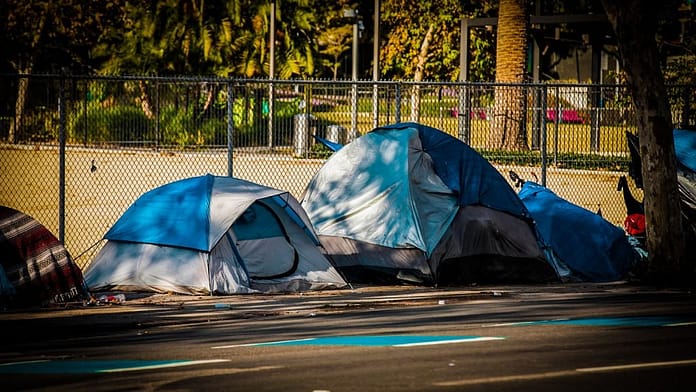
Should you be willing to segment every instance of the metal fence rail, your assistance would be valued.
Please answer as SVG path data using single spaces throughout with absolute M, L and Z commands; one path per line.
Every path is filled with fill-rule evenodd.
M 230 175 L 292 192 L 299 199 L 307 183 L 331 153 L 315 136 L 345 144 L 376 127 L 397 122 L 414 121 L 433 126 L 465 141 L 491 161 L 506 178 L 511 169 L 528 179 L 536 180 L 571 201 L 592 210 L 601 209 L 607 220 L 620 225 L 625 215 L 623 201 L 615 186 L 629 159 L 624 132 L 635 132 L 635 116 L 625 85 L 526 84 L 522 85 L 416 82 L 244 80 L 217 78 L 99 77 L 60 75 L 0 75 L 0 173 L 0 203 L 34 216 L 58 236 L 82 266 L 88 264 L 104 233 L 142 193 L 172 181 L 203 174 Z M 511 94 L 521 91 L 524 99 L 520 126 L 529 151 L 510 153 L 491 147 L 491 124 L 494 120 L 496 95 L 506 90 Z M 696 86 L 669 86 L 674 122 L 677 126 L 692 126 Z

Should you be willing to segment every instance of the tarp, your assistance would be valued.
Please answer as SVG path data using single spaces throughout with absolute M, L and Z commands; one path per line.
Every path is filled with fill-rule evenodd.
M 673 133 L 675 152 L 677 160 L 677 177 L 682 216 L 684 223 L 684 227 L 687 238 L 687 242 L 692 243 L 696 241 L 696 131 L 688 130 L 675 129 Z M 631 163 L 629 166 L 629 175 L 635 181 L 636 187 L 643 189 L 642 165 L 640 155 L 639 140 L 638 136 L 627 132 L 626 135 L 631 158 Z
M 400 280 L 427 282 L 437 281 L 441 263 L 466 258 L 468 263 L 480 262 L 485 258 L 509 261 L 507 267 L 495 267 L 501 274 L 513 279 L 513 274 L 506 274 L 505 269 L 514 270 L 514 259 L 521 265 L 531 260 L 542 270 L 548 268 L 546 277 L 553 276 L 553 270 L 544 259 L 537 242 L 531 218 L 513 189 L 489 162 L 461 141 L 437 129 L 415 123 L 400 123 L 375 129 L 341 148 L 328 159 L 306 188 L 302 203 L 330 257 L 344 271 L 352 267 L 362 267 L 398 276 Z M 491 260 L 481 271 L 496 264 Z M 514 277 L 521 281 L 531 275 Z M 465 207 L 472 207 L 464 214 L 460 214 Z M 446 250 L 443 239 L 451 246 Z M 452 235 L 453 226 L 458 232 Z M 490 210 L 498 213 L 485 213 Z
M 287 192 L 231 177 L 207 175 L 177 181 L 154 189 L 144 194 L 130 207 L 103 237 L 108 241 L 85 271 L 85 278 L 91 290 L 122 290 L 168 292 L 177 292 L 187 294 L 231 294 L 235 293 L 293 291 L 343 287 L 347 284 L 319 250 L 320 243 L 304 211 L 297 200 Z
M 675 129 L 673 133 L 676 157 L 681 164 L 692 172 L 696 172 L 696 131 Z
M 0 206 L 0 301 L 10 306 L 27 306 L 87 300 L 89 295 L 84 282 L 81 269 L 77 266 L 61 242 L 44 226 L 34 218 L 11 208 Z
M 533 218 L 544 242 L 561 262 L 570 269 L 571 274 L 564 277 L 568 279 L 595 282 L 623 280 L 637 261 L 637 256 L 622 229 L 612 224 L 596 213 L 574 204 L 560 197 L 547 188 L 527 180 L 518 194 Z

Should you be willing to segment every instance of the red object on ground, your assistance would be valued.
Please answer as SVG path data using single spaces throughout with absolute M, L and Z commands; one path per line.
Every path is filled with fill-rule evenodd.
M 645 232 L 645 215 L 637 213 L 635 214 L 631 214 L 627 216 L 624 222 L 624 227 L 627 233 L 634 236 L 643 235 Z

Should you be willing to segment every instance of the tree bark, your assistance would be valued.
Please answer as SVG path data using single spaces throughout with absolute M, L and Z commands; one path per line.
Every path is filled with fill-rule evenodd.
M 496 52 L 496 83 L 520 84 L 524 82 L 525 74 L 527 50 L 528 6 L 527 0 L 500 0 L 497 35 Z M 525 150 L 529 148 L 526 139 L 524 102 L 525 96 L 523 89 L 517 86 L 502 86 L 495 86 L 495 105 L 491 122 L 491 130 L 488 140 L 488 147 L 496 149 L 517 150 Z
M 20 134 L 24 119 L 24 114 L 29 93 L 29 76 L 18 78 L 18 90 L 15 105 L 15 120 L 10 126 L 8 137 L 9 143 L 17 143 L 18 134 Z M 16 64 L 17 71 L 21 74 L 29 75 L 33 72 L 34 60 L 34 54 L 37 49 L 42 38 L 46 21 L 48 11 L 44 10 L 38 19 L 30 47 L 30 54 L 24 64 Z
M 148 119 L 154 119 L 155 115 L 152 107 L 152 101 L 149 93 L 147 84 L 143 80 L 139 80 L 138 84 L 140 91 L 139 103 L 145 115 Z
M 427 30 L 419 51 L 416 68 L 414 74 L 414 81 L 418 82 L 422 81 L 424 71 L 424 67 L 427 60 L 428 51 L 434 30 L 434 24 L 430 23 Z M 413 86 L 411 98 L 411 121 L 418 122 L 420 118 L 420 114 L 419 110 L 420 106 L 420 86 L 417 84 Z
M 640 143 L 646 223 L 646 242 L 649 256 L 644 278 L 659 283 L 672 283 L 681 279 L 687 271 L 685 241 L 682 225 L 676 169 L 677 165 L 670 108 L 663 76 L 660 69 L 658 52 L 655 37 L 657 29 L 657 13 L 661 3 L 650 0 L 602 0 L 603 4 L 617 37 L 622 64 L 635 105 Z
M 24 119 L 25 104 L 28 97 L 29 77 L 20 76 L 18 80 L 18 89 L 15 104 L 15 116 L 14 122 L 11 123 L 8 135 L 8 143 L 16 143 L 21 132 Z M 20 70 L 19 73 L 24 74 L 31 74 L 33 68 L 27 68 L 29 69 Z

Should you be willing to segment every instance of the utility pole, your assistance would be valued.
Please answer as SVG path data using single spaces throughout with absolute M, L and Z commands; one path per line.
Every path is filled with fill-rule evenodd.
M 374 12 L 373 51 L 373 82 L 375 82 L 373 85 L 373 128 L 377 128 L 379 125 L 379 94 L 377 81 L 379 80 L 379 38 L 380 16 L 380 0 L 374 0 Z
M 275 26 L 276 0 L 270 0 L 271 4 L 270 11 L 269 36 L 270 51 L 269 52 L 269 77 L 270 81 L 269 85 L 268 104 L 268 148 L 273 149 L 274 113 L 274 83 L 273 83 L 275 72 Z
M 344 12 L 344 17 L 350 19 L 353 25 L 352 59 L 352 68 L 351 101 L 352 110 L 351 123 L 351 128 L 347 137 L 347 142 L 353 141 L 358 135 L 358 116 L 357 109 L 358 91 L 357 87 L 358 59 L 359 27 L 359 18 L 357 9 L 346 9 Z

